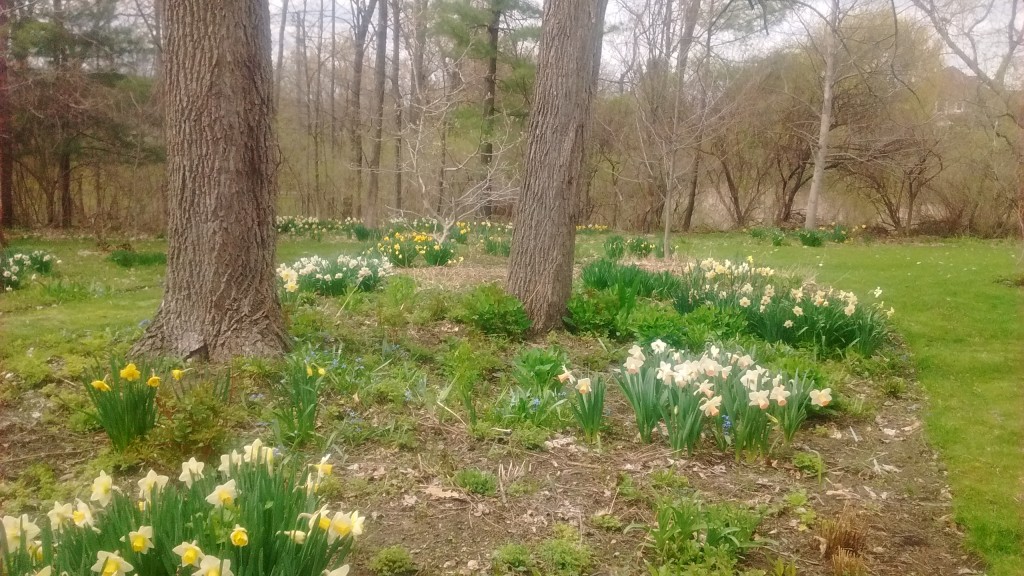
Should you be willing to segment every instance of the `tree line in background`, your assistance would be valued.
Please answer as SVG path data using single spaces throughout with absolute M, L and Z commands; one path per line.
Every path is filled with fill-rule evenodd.
M 572 220 L 648 232 L 724 229 L 761 223 L 794 226 L 829 220 L 876 224 L 896 232 L 1007 234 L 1018 228 L 1021 102 L 1017 0 L 912 0 L 917 9 L 894 12 L 888 3 L 847 0 L 803 4 L 785 0 L 766 0 L 755 7 L 726 0 L 613 0 L 603 31 L 603 53 Z M 524 182 L 527 126 L 534 112 L 541 7 L 532 0 L 280 0 L 271 4 L 273 84 L 281 155 L 279 212 L 287 214 L 361 218 L 370 228 L 398 214 L 444 218 L 509 218 Z M 166 229 L 164 104 L 162 0 L 0 0 L 0 199 L 4 224 L 154 232 Z M 1012 10 L 1009 26 L 991 31 L 1002 40 L 960 36 L 985 10 Z M 994 42 L 997 54 L 970 51 Z M 958 66 L 943 59 L 952 46 Z

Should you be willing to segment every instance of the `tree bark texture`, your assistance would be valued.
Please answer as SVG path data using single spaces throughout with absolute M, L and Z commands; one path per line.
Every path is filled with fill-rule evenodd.
M 371 121 L 371 149 L 368 161 L 368 183 L 365 198 L 363 204 L 363 216 L 364 224 L 369 228 L 376 228 L 378 224 L 380 173 L 383 143 L 384 103 L 387 72 L 386 68 L 388 16 L 388 2 L 384 0 L 379 0 L 376 36 L 374 99 L 374 109 Z
M 11 7 L 10 0 L 0 0 L 0 229 L 14 225 L 13 198 L 13 136 L 12 131 L 9 84 L 8 57 L 7 49 L 8 43 Z
M 500 26 L 502 13 L 496 1 L 492 0 L 491 15 L 487 28 L 488 36 L 487 72 L 484 78 L 484 86 L 485 92 L 483 104 L 484 132 L 484 140 L 482 144 L 480 157 L 486 180 L 485 185 L 485 194 L 490 197 L 491 189 L 490 167 L 493 155 L 493 140 L 497 82 L 497 68 Z M 493 208 L 489 199 L 483 204 L 483 217 L 490 217 Z
M 516 210 L 507 288 L 522 301 L 536 333 L 546 332 L 561 325 L 571 290 L 575 233 L 574 213 L 577 198 L 580 193 L 585 146 L 589 130 L 591 106 L 595 90 L 595 70 L 600 58 L 600 35 L 602 31 L 606 1 L 547 0 L 543 16 L 534 104 L 529 125 L 524 180 Z
M 223 0 L 214 4 L 201 0 L 178 0 L 167 4 L 165 33 L 167 165 L 169 211 L 168 230 L 169 247 L 165 295 L 155 318 L 135 347 L 134 353 L 220 360 L 238 356 L 274 355 L 286 350 L 286 337 L 274 271 L 275 238 L 274 225 L 278 160 L 276 135 L 273 128 L 274 102 L 268 3 L 260 0 Z

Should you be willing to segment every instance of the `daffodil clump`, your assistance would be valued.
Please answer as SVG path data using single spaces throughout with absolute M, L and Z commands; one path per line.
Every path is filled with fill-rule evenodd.
M 276 233 L 300 237 L 319 239 L 326 235 L 336 235 L 343 234 L 352 235 L 352 226 L 358 222 L 350 217 L 344 220 L 332 219 L 322 219 L 314 217 L 294 216 L 279 216 L 276 220 Z
M 626 244 L 626 247 L 629 253 L 634 256 L 640 258 L 645 258 L 655 251 L 657 247 L 657 245 L 642 237 L 635 237 L 628 240 Z
M 429 266 L 441 266 L 454 262 L 455 252 L 455 246 L 453 242 L 446 240 L 441 240 L 428 233 L 415 231 L 406 233 L 400 232 L 393 232 L 383 237 L 377 247 L 378 252 L 395 266 L 402 267 L 411 267 L 421 255 Z
M 53 266 L 62 262 L 51 254 L 41 251 L 34 251 L 29 253 L 0 254 L 0 292 L 9 292 L 21 287 L 25 281 L 34 278 L 36 274 L 49 275 L 53 270 Z
M 676 299 L 676 309 L 684 315 L 701 306 L 711 306 L 737 312 L 745 318 L 750 332 L 769 342 L 783 342 L 793 346 L 811 347 L 830 354 L 852 349 L 868 357 L 884 344 L 889 332 L 887 320 L 895 313 L 891 307 L 886 309 L 880 298 L 882 292 L 879 287 L 872 291 L 873 301 L 865 304 L 853 293 L 777 275 L 772 268 L 753 266 L 753 260 L 749 258 L 744 262 L 736 263 L 711 259 L 689 264 L 682 275 L 683 287 Z
M 514 226 L 510 223 L 494 222 L 485 220 L 474 222 L 468 226 L 476 233 L 481 236 L 500 235 L 511 235 Z
M 300 259 L 291 265 L 283 264 L 278 267 L 277 274 L 285 293 L 308 292 L 330 296 L 345 294 L 353 290 L 367 292 L 375 290 L 381 286 L 387 277 L 393 273 L 389 262 L 380 258 L 366 257 L 353 257 L 342 255 L 332 261 L 318 256 L 306 257 Z
M 183 463 L 177 481 L 151 470 L 130 489 L 120 489 L 104 471 L 93 482 L 90 496 L 70 502 L 55 502 L 46 519 L 33 519 L 26 515 L 2 517 L 4 533 L 0 538 L 0 573 L 13 576 L 57 576 L 61 574 L 108 576 L 144 575 L 149 576 L 344 576 L 349 572 L 345 560 L 355 539 L 364 532 L 364 517 L 357 512 L 331 511 L 317 494 L 320 483 L 334 471 L 329 456 L 308 466 L 256 441 L 237 452 L 222 455 L 218 467 L 192 459 Z
M 608 231 L 609 227 L 605 225 L 597 224 L 588 224 L 584 225 L 577 225 L 576 228 L 577 234 L 595 234 L 604 233 Z
M 774 431 L 789 443 L 805 418 L 810 407 L 826 407 L 832 400 L 830 388 L 814 389 L 811 381 L 805 376 L 773 373 L 758 365 L 749 355 L 727 352 L 711 345 L 698 356 L 681 350 L 674 350 L 658 339 L 646 349 L 636 346 L 631 348 L 618 377 L 619 384 L 634 410 L 641 439 L 646 442 L 652 441 L 654 431 L 664 422 L 666 434 L 674 449 L 692 452 L 703 438 L 711 438 L 722 450 L 730 446 L 738 455 L 768 454 Z
M 155 426 L 157 417 L 156 399 L 159 387 L 168 379 L 181 380 L 186 372 L 180 369 L 171 370 L 169 374 L 160 372 L 144 364 L 127 363 L 122 364 L 115 360 L 111 362 L 109 371 L 104 374 L 97 374 L 84 386 L 94 408 L 96 419 L 107 434 L 116 450 L 121 451 L 128 447 L 135 439 L 143 437 Z

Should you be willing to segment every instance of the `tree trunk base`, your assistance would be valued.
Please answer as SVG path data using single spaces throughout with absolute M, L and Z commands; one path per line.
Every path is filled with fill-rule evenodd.
M 184 360 L 193 360 L 222 362 L 237 356 L 252 357 L 271 357 L 280 355 L 288 351 L 288 338 L 279 321 L 272 320 L 269 314 L 249 318 L 243 317 L 228 318 L 224 329 L 205 335 L 198 332 L 192 322 L 182 315 L 166 313 L 162 307 L 142 336 L 131 349 L 131 356 L 180 358 Z

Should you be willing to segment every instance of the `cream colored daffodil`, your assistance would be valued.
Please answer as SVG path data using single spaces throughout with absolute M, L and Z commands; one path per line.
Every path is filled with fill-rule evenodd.
M 23 514 L 19 517 L 9 516 L 3 516 L 2 521 L 6 543 L 6 550 L 12 551 L 16 551 L 20 549 L 23 543 L 27 546 L 40 532 L 39 527 L 30 520 L 28 516 Z
M 157 474 L 154 470 L 150 469 L 146 476 L 139 480 L 137 483 L 139 487 L 139 499 L 146 501 L 150 501 L 154 492 L 160 492 L 166 485 L 169 479 L 168 476 Z
M 349 565 L 345 565 L 330 571 L 326 570 L 323 571 L 322 576 L 348 576 L 350 569 Z
M 192 566 L 198 567 L 204 556 L 203 552 L 197 545 L 197 541 L 184 542 L 171 550 L 181 558 L 181 567 Z
M 243 457 L 235 449 L 229 454 L 222 454 L 220 458 L 221 463 L 217 470 L 226 476 L 230 476 L 231 467 L 238 467 L 243 461 Z
M 102 576 L 124 576 L 130 571 L 134 569 L 134 566 L 128 563 L 122 558 L 118 552 L 99 551 L 97 554 L 97 562 L 92 566 L 91 570 L 98 573 Z
M 153 539 L 154 535 L 154 531 L 152 526 L 142 526 L 136 531 L 129 532 L 128 538 L 131 547 L 134 552 L 141 554 L 145 554 L 154 547 Z
M 112 498 L 113 482 L 111 477 L 101 470 L 98 476 L 94 480 L 92 484 L 92 492 L 89 500 L 98 502 L 101 507 L 107 506 Z
M 712 398 L 706 398 L 701 401 L 699 407 L 704 413 L 706 417 L 712 417 L 719 414 L 722 400 L 722 396 L 715 396 Z
M 304 544 L 307 537 L 307 533 L 303 531 L 299 530 L 293 530 L 289 531 L 284 531 L 278 532 L 278 534 L 285 535 L 296 544 L 300 545 Z
M 576 389 L 580 394 L 589 394 L 591 391 L 591 382 L 589 378 L 582 378 L 577 382 Z
M 178 479 L 190 488 L 195 480 L 204 478 L 203 471 L 205 467 L 205 463 L 197 461 L 193 456 L 186 462 L 182 462 L 181 467 L 182 471 Z
M 216 487 L 213 492 L 206 497 L 206 501 L 216 508 L 220 508 L 226 506 L 231 506 L 237 496 L 236 481 L 232 479 L 227 482 Z
M 61 503 L 55 501 L 52 509 L 47 514 L 50 520 L 52 530 L 56 532 L 62 530 L 68 523 L 72 521 L 73 507 L 71 503 Z
M 88 504 L 80 500 L 76 500 L 76 508 L 72 513 L 72 519 L 75 525 L 80 528 L 88 527 L 92 527 L 94 523 L 92 511 Z
M 199 570 L 194 573 L 193 576 L 235 576 L 230 569 L 231 561 L 227 559 L 222 560 L 213 556 L 204 556 L 201 561 L 199 566 Z
M 812 405 L 823 407 L 827 406 L 832 401 L 831 391 L 830 387 L 819 390 L 811 390 L 810 397 Z

